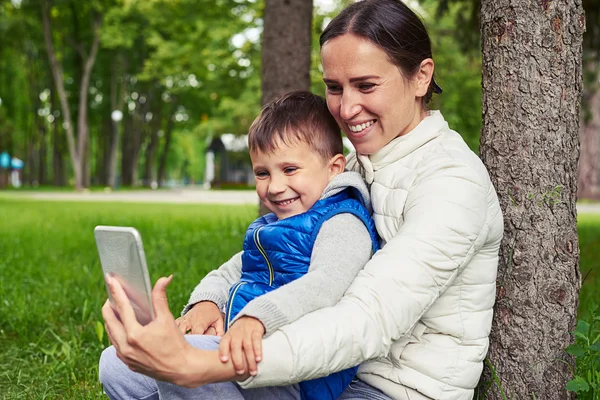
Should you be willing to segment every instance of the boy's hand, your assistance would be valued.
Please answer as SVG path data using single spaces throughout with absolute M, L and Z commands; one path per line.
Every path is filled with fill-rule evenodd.
M 230 356 L 237 374 L 245 374 L 245 362 L 247 362 L 250 375 L 257 375 L 257 363 L 262 360 L 262 341 L 265 331 L 264 325 L 257 319 L 252 317 L 244 316 L 235 321 L 221 340 L 219 348 L 219 356 L 222 362 L 227 362 Z
M 223 315 L 215 303 L 208 301 L 203 301 L 196 304 L 183 316 L 176 319 L 175 321 L 180 331 L 184 334 L 188 333 L 195 334 L 200 334 L 222 336 L 224 333 L 224 319 Z

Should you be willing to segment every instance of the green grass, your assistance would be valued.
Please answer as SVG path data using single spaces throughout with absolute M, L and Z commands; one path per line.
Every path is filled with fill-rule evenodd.
M 105 335 L 100 341 L 96 331 L 97 321 L 101 321 L 100 309 L 106 297 L 101 270 L 93 236 L 93 228 L 98 224 L 135 226 L 142 233 L 152 281 L 174 272 L 174 279 L 168 290 L 172 312 L 178 314 L 197 282 L 210 270 L 241 249 L 242 239 L 248 224 L 255 216 L 257 206 L 228 206 L 156 205 L 17 201 L 0 199 L 0 399 L 92 399 L 101 397 L 101 389 L 97 379 L 97 363 L 100 352 L 108 343 Z
M 102 276 L 93 236 L 93 229 L 97 224 L 135 226 L 142 233 L 152 281 L 174 272 L 174 279 L 168 291 L 172 312 L 177 315 L 196 283 L 208 272 L 239 250 L 248 223 L 255 217 L 256 206 L 160 205 L 154 204 L 54 202 L 30 201 L 0 196 L 0 399 L 93 399 L 102 398 L 100 385 L 97 381 L 97 362 L 101 351 L 109 342 L 96 332 L 101 319 L 100 308 L 106 297 Z M 580 316 L 584 317 L 594 304 L 600 303 L 598 295 L 600 288 L 600 216 L 581 215 L 579 220 L 582 275 L 587 277 L 581 293 Z
M 583 319 L 589 319 L 591 310 L 595 307 L 600 307 L 600 215 L 580 214 L 578 220 L 578 228 L 580 243 L 580 267 L 583 284 L 579 295 L 580 302 L 578 316 Z

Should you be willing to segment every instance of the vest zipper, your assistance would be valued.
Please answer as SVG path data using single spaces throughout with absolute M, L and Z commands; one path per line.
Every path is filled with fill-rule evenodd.
M 274 278 L 274 272 L 271 264 L 267 256 L 266 252 L 260 243 L 259 232 L 262 228 L 261 226 L 260 228 L 256 229 L 254 233 L 254 240 L 257 247 L 263 256 L 266 262 L 269 269 L 269 286 L 273 286 L 272 285 Z
M 231 295 L 229 300 L 229 304 L 226 316 L 225 326 L 227 330 L 228 329 L 230 325 L 232 306 L 233 308 L 233 301 L 238 290 L 242 285 L 248 283 L 246 282 L 239 282 L 235 285 L 234 285 L 231 291 Z

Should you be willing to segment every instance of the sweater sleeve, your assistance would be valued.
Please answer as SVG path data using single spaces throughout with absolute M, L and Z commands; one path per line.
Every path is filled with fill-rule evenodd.
M 205 276 L 193 291 L 187 304 L 182 311 L 181 315 L 185 314 L 197 303 L 203 301 L 210 301 L 216 304 L 220 310 L 224 310 L 227 301 L 229 288 L 240 279 L 241 275 L 242 257 L 243 252 L 239 252 L 217 269 L 212 271 Z
M 247 304 L 236 317 L 234 321 L 243 316 L 255 317 L 264 324 L 266 336 L 282 326 L 291 323 L 304 315 L 316 310 L 335 305 L 342 297 L 354 279 L 369 259 L 371 255 L 372 243 L 368 230 L 362 221 L 352 214 L 338 214 L 327 221 L 322 225 L 317 236 L 311 257 L 311 262 L 308 273 L 296 280 L 273 291 L 258 297 Z
M 359 274 L 338 304 L 306 315 L 275 332 L 263 341 L 263 360 L 259 365 L 258 375 L 240 383 L 245 388 L 288 384 L 327 375 L 377 357 L 387 356 L 393 343 L 408 336 L 415 325 L 478 251 L 487 238 L 487 192 L 494 189 L 467 164 L 453 160 L 437 161 L 435 167 L 421 171 L 408 192 L 403 215 L 404 221 L 396 233 L 381 250 L 376 253 Z

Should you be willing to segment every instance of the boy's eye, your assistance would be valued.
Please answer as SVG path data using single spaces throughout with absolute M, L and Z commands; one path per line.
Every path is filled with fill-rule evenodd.
M 263 179 L 268 177 L 269 175 L 267 171 L 256 171 L 255 173 L 255 177 L 258 179 Z
M 285 173 L 287 174 L 291 174 L 295 172 L 299 168 L 295 167 L 286 167 L 284 170 Z

